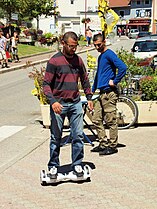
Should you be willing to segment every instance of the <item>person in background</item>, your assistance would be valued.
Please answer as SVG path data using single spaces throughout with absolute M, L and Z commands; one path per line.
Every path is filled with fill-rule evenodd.
M 6 49 L 7 39 L 3 36 L 3 32 L 1 28 L 0 29 L 0 46 L 1 60 L 2 68 L 9 68 L 8 63 L 8 61 L 6 55 Z
M 119 26 L 118 29 L 118 34 L 120 38 L 122 34 L 122 30 Z
M 118 98 L 118 94 L 117 85 L 126 74 L 127 66 L 117 56 L 114 52 L 106 47 L 104 38 L 102 34 L 98 34 L 93 36 L 93 42 L 95 47 L 100 54 L 98 58 L 98 66 L 92 89 L 93 94 L 98 88 L 100 92 L 99 100 L 98 98 L 94 108 L 94 113 L 92 119 L 92 121 L 97 130 L 99 145 L 91 150 L 93 152 L 99 152 L 99 155 L 108 155 L 113 154 L 118 152 L 117 148 L 118 140 L 118 129 L 116 111 L 116 105 Z M 109 139 L 107 137 L 104 125 L 104 119 L 109 129 Z
M 19 62 L 18 49 L 18 40 L 19 40 L 17 32 L 14 32 L 13 36 L 11 39 L 12 46 L 11 44 L 12 52 L 13 60 L 15 60 L 15 62 Z
M 87 45 L 85 46 L 91 46 L 92 33 L 89 27 L 86 29 L 86 35 Z
M 8 32 L 6 35 L 6 41 L 7 39 L 6 46 L 6 56 L 8 60 L 9 63 L 9 61 L 12 62 L 11 56 L 10 52 L 11 54 L 11 38 Z
M 56 175 L 58 167 L 60 166 L 59 156 L 60 150 L 60 146 L 64 121 L 66 116 L 68 118 L 71 131 L 72 141 L 72 168 L 75 174 L 83 175 L 82 161 L 84 156 L 83 131 L 83 115 L 82 104 L 80 98 L 80 96 L 78 83 L 79 79 L 81 83 L 88 101 L 88 106 L 91 111 L 93 108 L 93 104 L 91 100 L 92 94 L 85 66 L 81 58 L 75 53 L 78 45 L 78 38 L 75 33 L 70 31 L 64 34 L 61 41 L 63 46 L 62 51 L 54 55 L 49 61 L 47 65 L 43 85 L 44 92 L 48 99 L 50 103 L 51 125 L 50 130 L 51 130 L 50 149 L 50 159 L 48 163 L 48 169 L 51 175 Z

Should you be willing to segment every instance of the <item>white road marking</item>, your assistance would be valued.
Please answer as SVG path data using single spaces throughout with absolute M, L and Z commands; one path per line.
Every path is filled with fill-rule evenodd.
M 9 137 L 25 128 L 27 126 L 1 126 L 0 129 L 0 142 Z

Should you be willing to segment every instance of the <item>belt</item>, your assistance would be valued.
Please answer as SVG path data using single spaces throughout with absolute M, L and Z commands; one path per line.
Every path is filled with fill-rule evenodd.
M 62 100 L 66 103 L 70 103 L 68 102 L 73 103 L 74 101 L 74 100 L 70 98 L 66 98 L 68 99 L 64 99 Z
M 106 89 L 108 90 L 100 90 L 100 94 L 109 93 L 115 91 L 111 89 Z

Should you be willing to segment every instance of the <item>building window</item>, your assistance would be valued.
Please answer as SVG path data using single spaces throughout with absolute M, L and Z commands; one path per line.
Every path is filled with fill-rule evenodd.
M 74 5 L 74 0 L 70 0 L 72 5 L 73 3 Z
M 136 4 L 138 5 L 142 4 L 140 3 L 142 2 L 137 0 Z
M 88 11 L 93 11 L 93 9 L 90 5 L 88 8 Z
M 121 17 L 124 17 L 124 11 L 120 11 L 119 13 Z
M 149 0 L 145 0 L 145 5 L 149 5 L 150 3 L 150 1 Z

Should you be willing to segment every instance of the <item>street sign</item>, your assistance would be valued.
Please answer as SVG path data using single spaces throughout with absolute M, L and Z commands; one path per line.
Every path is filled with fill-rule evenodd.
M 14 13 L 11 14 L 11 19 L 14 20 L 18 20 L 18 14 Z

